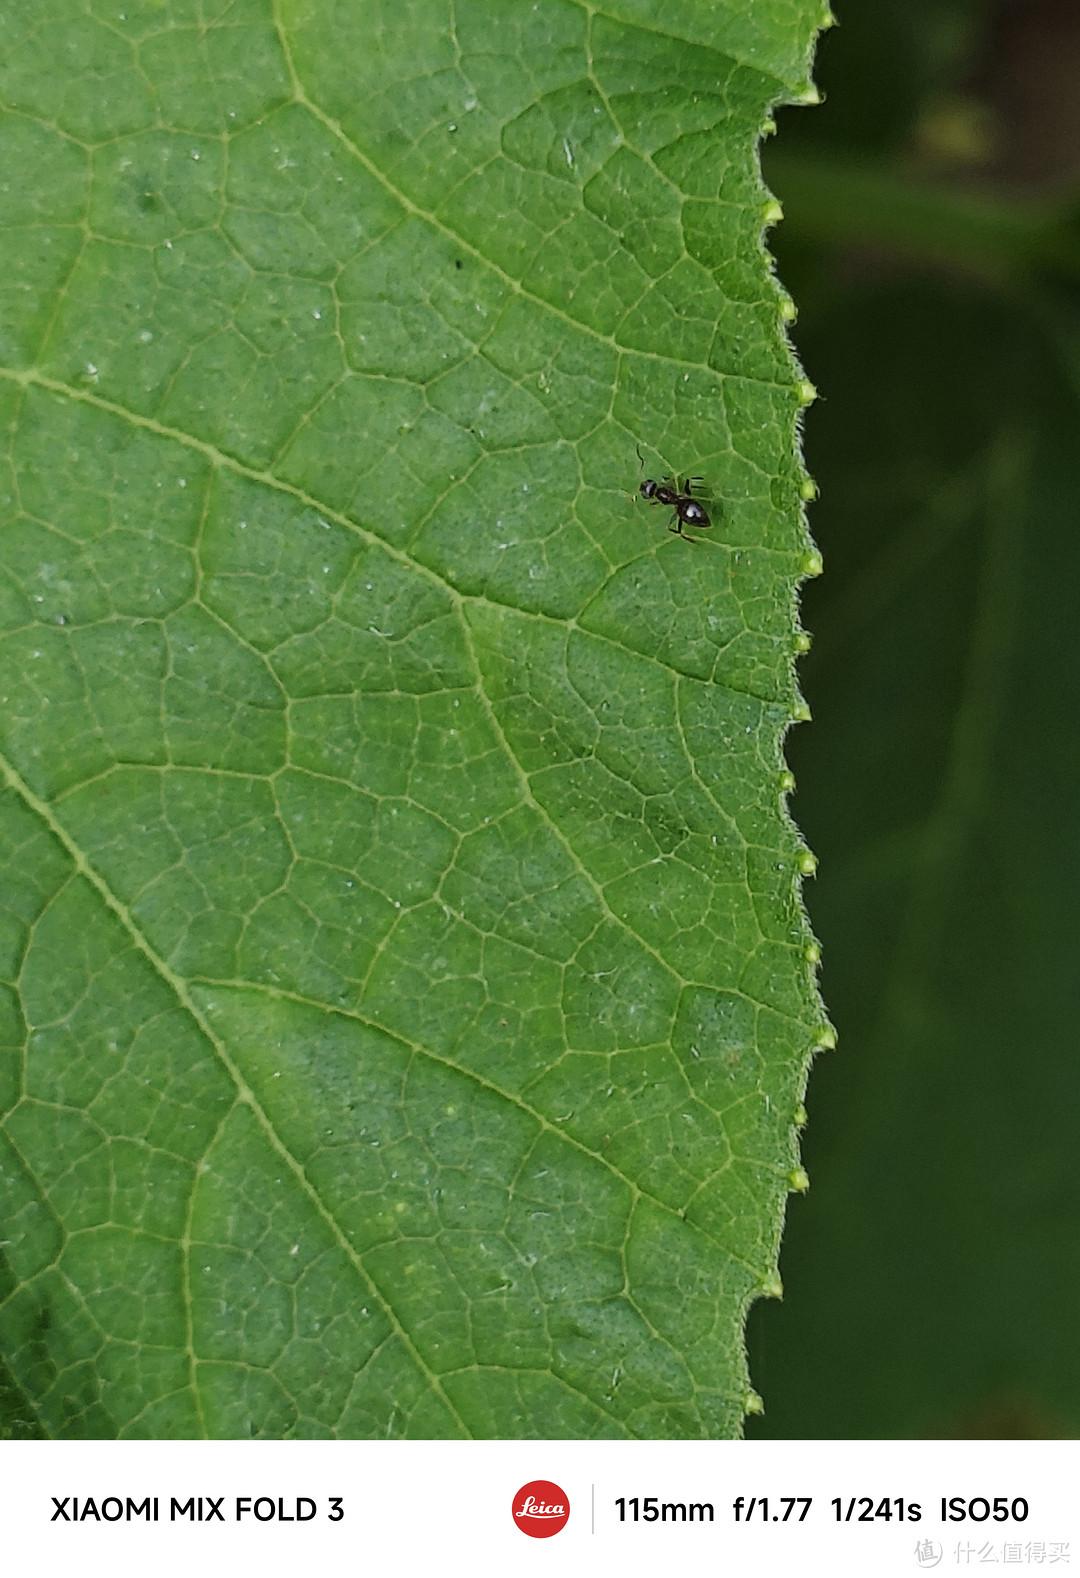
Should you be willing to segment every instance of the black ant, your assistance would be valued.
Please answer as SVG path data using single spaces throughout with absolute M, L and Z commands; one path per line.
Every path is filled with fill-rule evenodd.
M 646 500 L 672 508 L 675 513 L 675 522 L 668 529 L 690 543 L 694 541 L 684 530 L 685 525 L 700 529 L 709 528 L 712 524 L 709 514 L 701 503 L 693 497 L 693 485 L 702 481 L 700 477 L 687 477 L 680 486 L 677 478 L 668 478 L 661 482 L 650 479 L 646 479 L 640 483 L 639 492 Z M 639 458 L 644 467 L 644 459 L 638 449 Z

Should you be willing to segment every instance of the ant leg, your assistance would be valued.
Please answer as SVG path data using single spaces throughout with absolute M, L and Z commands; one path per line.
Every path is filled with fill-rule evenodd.
M 694 490 L 694 484 L 701 483 L 704 479 L 699 476 L 695 477 L 687 477 L 684 481 L 683 486 L 683 490 L 687 495 L 691 495 Z

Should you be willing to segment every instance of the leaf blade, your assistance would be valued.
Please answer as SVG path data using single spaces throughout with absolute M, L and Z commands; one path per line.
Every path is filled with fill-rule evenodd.
M 765 206 L 754 151 L 775 78 L 568 5 L 504 25 L 494 69 L 488 9 L 460 7 L 456 27 L 480 86 L 465 87 L 460 124 L 435 118 L 450 90 L 437 29 L 420 76 L 396 56 L 408 29 L 346 48 L 353 8 L 252 6 L 209 30 L 131 18 L 158 109 L 131 98 L 104 142 L 100 106 L 52 104 L 17 45 L 8 86 L 35 126 L 59 125 L 87 169 L 87 231 L 65 239 L 66 280 L 43 327 L 36 305 L 0 386 L 12 403 L 13 593 L 4 662 L 16 699 L 7 731 L 10 869 L 22 892 L 4 1184 L 30 1227 L 15 1240 L 3 1343 L 48 1434 L 730 1436 L 747 1402 L 741 1326 L 748 1300 L 770 1283 L 806 1061 L 821 1026 L 799 890 L 798 841 L 782 807 L 781 739 L 795 708 L 793 587 L 808 565 L 794 429 L 802 398 L 760 241 Z M 637 433 L 709 470 L 722 494 L 714 538 L 693 550 L 623 506 Z M 216 95 L 188 112 L 178 88 L 204 44 Z M 545 49 L 522 68 L 517 26 L 547 29 Z M 99 29 L 97 61 L 120 72 L 124 53 Z M 240 50 L 261 60 L 234 104 Z M 722 152 L 730 161 L 720 191 L 700 166 Z M 43 887 L 21 851 L 44 838 Z M 370 76 L 346 93 L 345 58 Z M 58 234 L 74 199 L 58 181 Z M 806 6 L 800 59 L 819 16 Z

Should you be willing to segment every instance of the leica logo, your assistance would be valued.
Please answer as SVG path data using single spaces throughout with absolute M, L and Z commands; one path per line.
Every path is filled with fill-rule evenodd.
M 567 1523 L 570 1513 L 569 1499 L 560 1486 L 551 1481 L 537 1480 L 528 1483 L 521 1487 L 513 1499 L 512 1510 L 516 1526 L 523 1532 L 535 1538 L 546 1538 L 558 1533 Z
M 567 1515 L 567 1510 L 563 1503 L 550 1504 L 529 1494 L 524 1500 L 522 1505 L 514 1514 L 519 1518 L 529 1516 L 539 1518 L 559 1518 L 564 1519 Z

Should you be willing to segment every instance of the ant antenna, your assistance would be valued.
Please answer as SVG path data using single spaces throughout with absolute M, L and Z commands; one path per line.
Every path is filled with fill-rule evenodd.
M 645 468 L 645 461 L 639 446 L 635 442 L 635 448 L 639 458 L 641 472 L 643 473 Z M 639 496 L 637 489 L 631 496 L 631 502 L 637 504 Z

